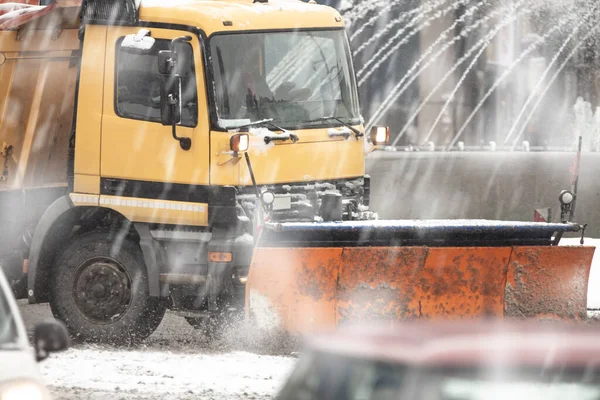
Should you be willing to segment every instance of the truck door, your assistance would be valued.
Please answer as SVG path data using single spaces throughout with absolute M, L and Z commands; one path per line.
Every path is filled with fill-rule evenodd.
M 153 49 L 147 54 L 135 54 L 122 49 L 120 44 L 127 34 L 136 34 L 140 27 L 115 27 L 108 30 L 107 41 L 101 147 L 101 193 L 105 194 L 121 184 L 126 184 L 120 189 L 126 193 L 137 187 L 134 197 L 186 201 L 173 193 L 194 192 L 190 185 L 198 187 L 209 184 L 209 127 L 201 48 L 197 36 L 184 31 L 151 28 L 151 35 L 156 41 Z M 158 51 L 167 50 L 172 39 L 187 35 L 193 37 L 188 48 L 193 54 L 189 75 L 183 79 L 181 124 L 177 128 L 177 136 L 191 138 L 192 144 L 189 150 L 182 149 L 179 142 L 173 138 L 171 127 L 161 125 L 160 92 L 161 76 L 158 69 Z

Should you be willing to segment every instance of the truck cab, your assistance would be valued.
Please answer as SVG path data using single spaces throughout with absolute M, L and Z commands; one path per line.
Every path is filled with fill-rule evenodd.
M 377 127 L 365 135 L 348 40 L 340 13 L 326 6 L 294 0 L 228 0 L 140 1 L 58 0 L 50 4 L 29 9 L 23 6 L 0 26 L 1 84 L 2 89 L 0 139 L 4 168 L 0 188 L 0 223 L 12 227 L 4 232 L 0 254 L 11 260 L 8 267 L 20 297 L 27 297 L 30 303 L 49 302 L 55 316 L 65 322 L 73 335 L 82 339 L 130 343 L 146 338 L 158 326 L 167 308 L 184 316 L 192 325 L 207 329 L 214 322 L 243 310 L 245 284 L 260 221 L 330 221 L 376 219 L 369 207 L 369 177 L 365 175 L 365 150 L 386 141 L 390 131 Z

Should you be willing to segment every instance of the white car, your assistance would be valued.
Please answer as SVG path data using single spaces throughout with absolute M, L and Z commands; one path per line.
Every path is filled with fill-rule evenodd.
M 36 325 L 34 333 L 34 345 L 32 349 L 29 343 L 25 327 L 12 292 L 0 267 L 0 400 L 44 400 L 52 398 L 43 381 L 37 362 L 41 361 L 48 357 L 49 353 L 63 350 L 69 347 L 69 337 L 65 326 L 57 320 L 51 320 Z

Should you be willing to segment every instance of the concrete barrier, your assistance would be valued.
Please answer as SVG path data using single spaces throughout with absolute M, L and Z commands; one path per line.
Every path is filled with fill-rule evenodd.
M 367 172 L 372 177 L 372 207 L 384 219 L 430 219 L 463 218 L 504 219 L 532 222 L 535 208 L 552 207 L 554 222 L 558 221 L 560 210 L 558 196 L 561 190 L 570 188 L 570 171 L 576 154 L 567 152 L 374 152 L 367 157 Z M 600 214 L 597 209 L 600 198 L 600 153 L 582 153 L 579 195 L 575 217 L 576 222 L 589 225 L 585 235 L 592 237 L 600 237 Z

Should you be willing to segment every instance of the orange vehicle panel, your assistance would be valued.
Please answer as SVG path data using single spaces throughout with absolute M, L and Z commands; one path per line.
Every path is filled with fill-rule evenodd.
M 396 247 L 256 248 L 251 265 L 247 288 L 247 317 L 259 328 L 282 330 L 294 334 L 302 334 L 336 327 L 343 324 L 380 323 L 392 324 L 396 321 L 415 318 L 435 319 L 528 317 L 545 318 L 585 319 L 588 281 L 590 268 L 595 249 L 590 247 L 544 247 Z
M 415 300 L 416 292 L 414 282 L 422 273 L 427 255 L 428 249 L 424 247 L 392 248 L 362 248 L 347 248 L 343 249 L 338 287 L 338 295 L 337 310 L 338 324 L 342 324 L 347 321 L 390 320 L 419 316 L 419 303 Z
M 512 249 L 508 247 L 497 248 L 491 247 L 474 247 L 472 248 L 430 248 L 428 257 L 424 268 L 419 280 L 415 282 L 422 316 L 429 317 L 460 317 L 503 316 L 503 302 L 507 265 Z
M 338 315 L 340 321 L 349 318 L 355 321 L 369 319 L 394 320 L 392 319 L 450 317 L 455 318 L 485 315 L 503 316 L 503 288 L 506 281 L 506 266 L 511 253 L 511 248 L 408 248 L 346 248 L 343 252 L 338 290 Z
M 284 327 L 288 330 L 306 331 L 325 327 L 334 328 L 336 323 L 335 316 L 336 288 L 342 251 L 340 248 L 296 249 L 292 252 L 287 249 L 259 249 L 255 250 L 253 257 L 253 268 L 249 271 L 248 281 L 253 283 L 252 288 L 246 291 L 247 300 L 255 305 L 249 317 L 265 323 Z
M 563 319 L 583 320 L 587 318 L 587 298 L 589 275 L 595 248 L 589 247 L 562 247 L 519 247 L 515 248 L 509 264 L 505 298 L 505 314 L 512 317 Z

